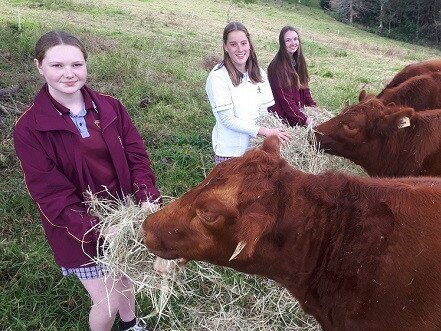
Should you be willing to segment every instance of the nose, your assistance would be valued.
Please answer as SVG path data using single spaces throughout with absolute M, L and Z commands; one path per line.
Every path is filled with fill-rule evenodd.
M 245 49 L 245 46 L 240 44 L 238 46 L 238 51 L 241 52 Z
M 70 66 L 66 66 L 64 72 L 64 76 L 67 77 L 73 77 L 74 75 L 74 74 L 71 67 Z

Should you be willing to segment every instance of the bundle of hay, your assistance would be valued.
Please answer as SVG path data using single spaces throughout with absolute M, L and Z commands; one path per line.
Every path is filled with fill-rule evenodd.
M 150 204 L 147 208 L 143 208 L 130 196 L 122 200 L 100 198 L 90 192 L 86 192 L 88 208 L 90 214 L 101 220 L 94 231 L 99 231 L 99 239 L 98 243 L 102 248 L 96 247 L 100 254 L 92 260 L 104 266 L 108 275 L 117 278 L 124 276 L 131 280 L 137 293 L 141 293 L 148 296 L 154 308 L 151 315 L 161 314 L 172 292 L 171 284 L 175 276 L 175 261 L 160 260 L 165 265 L 161 268 L 168 271 L 160 274 L 154 270 L 155 255 L 149 252 L 142 241 L 141 228 L 142 223 L 146 216 L 158 209 L 157 205 Z
M 281 146 L 281 154 L 291 165 L 305 172 L 316 174 L 320 173 L 326 170 L 332 169 L 342 171 L 350 174 L 361 175 L 366 173 L 363 169 L 347 159 L 327 154 L 320 150 L 315 145 L 315 138 L 313 126 L 325 121 L 333 117 L 332 113 L 322 108 L 316 107 L 305 107 L 306 114 L 313 119 L 313 124 L 306 127 L 302 126 L 296 126 L 292 127 L 284 123 L 276 114 L 270 113 L 258 119 L 258 124 L 270 128 L 282 128 L 290 134 L 292 138 L 290 142 Z M 260 145 L 263 141 L 263 137 L 257 137 L 252 140 L 252 146 Z

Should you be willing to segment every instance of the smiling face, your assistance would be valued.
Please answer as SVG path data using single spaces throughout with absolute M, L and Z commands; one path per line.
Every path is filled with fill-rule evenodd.
M 285 33 L 284 38 L 285 46 L 288 53 L 292 55 L 298 50 L 300 44 L 299 39 L 297 32 L 290 30 Z
M 49 88 L 49 93 L 58 101 L 80 92 L 81 87 L 83 87 L 87 79 L 87 67 L 85 58 L 83 53 L 78 47 L 74 46 L 61 44 L 52 47 L 47 50 L 43 59 L 39 62 L 36 58 L 34 61 L 40 74 L 43 76 Z
M 243 73 L 247 72 L 246 71 L 246 63 L 249 57 L 250 53 L 250 44 L 248 38 L 244 32 L 239 30 L 235 30 L 230 32 L 224 45 L 224 49 L 226 53 L 227 53 L 236 69 Z

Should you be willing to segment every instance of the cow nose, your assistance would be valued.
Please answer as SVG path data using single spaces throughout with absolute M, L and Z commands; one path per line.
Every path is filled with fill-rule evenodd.
M 150 249 L 158 248 L 160 245 L 160 241 L 159 239 L 153 232 L 149 231 L 143 230 L 143 241 L 146 246 Z

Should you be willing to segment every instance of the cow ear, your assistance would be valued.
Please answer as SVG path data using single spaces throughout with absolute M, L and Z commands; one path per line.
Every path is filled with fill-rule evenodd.
M 263 143 L 262 150 L 270 154 L 273 154 L 277 156 L 280 156 L 280 141 L 277 136 L 272 136 L 265 138 L 265 139 Z
M 405 128 L 410 126 L 410 121 L 413 116 L 415 112 L 412 108 L 406 108 L 404 109 L 396 112 L 385 116 L 385 121 L 388 125 L 390 128 L 399 129 Z
M 367 93 L 366 90 L 362 89 L 360 92 L 358 99 L 360 103 L 362 101 L 366 98 Z

